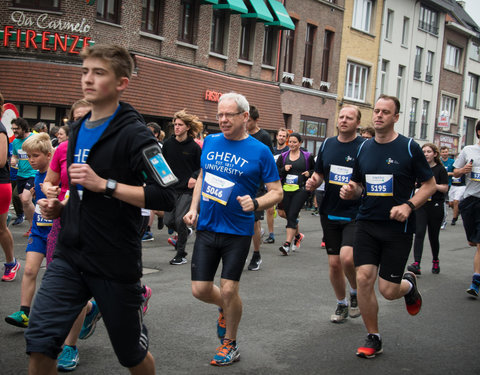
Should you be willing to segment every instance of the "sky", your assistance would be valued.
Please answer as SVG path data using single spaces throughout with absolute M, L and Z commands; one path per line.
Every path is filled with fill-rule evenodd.
M 480 28 L 480 0 L 464 0 L 466 4 L 465 8 L 467 12 L 470 16 L 477 24 Z

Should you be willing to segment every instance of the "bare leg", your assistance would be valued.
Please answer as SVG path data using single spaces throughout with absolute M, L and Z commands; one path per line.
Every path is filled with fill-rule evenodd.
M 29 375 L 50 375 L 57 374 L 56 359 L 53 359 L 41 353 L 31 353 L 30 355 L 28 371 Z
M 7 213 L 0 215 L 0 246 L 2 247 L 5 254 L 5 263 L 11 263 L 14 261 L 13 238 L 11 233 L 6 224 L 7 217 Z
M 374 265 L 363 265 L 358 267 L 357 268 L 357 287 L 358 285 L 357 293 L 358 303 L 362 316 L 363 321 L 368 333 L 379 333 L 378 322 L 378 304 L 374 288 L 376 277 L 377 277 L 378 267 Z
M 345 297 L 345 286 L 346 288 L 345 276 L 340 259 L 340 255 L 328 255 L 329 267 L 329 271 L 330 281 L 334 290 L 337 300 L 343 300 Z
M 36 281 L 40 266 L 45 256 L 41 253 L 33 252 L 30 251 L 26 253 L 26 259 L 22 281 L 21 292 L 21 306 L 31 306 L 36 287 Z
M 142 362 L 138 365 L 129 369 L 130 373 L 134 375 L 148 375 L 155 374 L 155 361 L 151 353 L 149 351 L 146 356 Z

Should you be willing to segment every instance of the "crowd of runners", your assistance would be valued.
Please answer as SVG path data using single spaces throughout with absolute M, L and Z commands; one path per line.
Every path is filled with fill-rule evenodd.
M 465 147 L 454 161 L 447 148 L 428 143 L 421 146 L 393 129 L 399 118 L 400 103 L 396 97 L 381 95 L 374 105 L 372 127 L 360 129 L 361 112 L 355 105 L 344 105 L 338 114 L 337 135 L 326 139 L 315 156 L 302 147 L 302 135 L 279 127 L 273 144 L 269 133 L 259 127 L 261 111 L 239 93 L 226 93 L 219 98 L 217 117 L 220 132 L 202 138 L 203 124 L 185 109 L 173 114 L 173 134 L 164 140 L 165 135 L 157 123 L 145 123 L 140 113 L 119 98 L 128 86 L 134 64 L 126 50 L 118 46 L 96 45 L 83 51 L 81 83 L 84 97 L 72 106 L 68 124 L 48 135 L 45 123 L 36 124 L 32 130 L 22 117 L 11 121 L 15 139 L 10 145 L 6 129 L 0 122 L 0 243 L 5 255 L 4 282 L 14 281 L 21 267 L 13 252 L 13 238 L 8 226 L 28 222 L 26 255 L 23 270 L 19 310 L 4 318 L 6 323 L 26 329 L 25 337 L 31 375 L 75 370 L 79 359 L 77 340 L 89 338 L 102 317 L 119 362 L 134 374 L 154 374 L 156 364 L 149 350 L 149 336 L 143 320 L 152 290 L 142 283 L 142 241 L 154 240 L 151 228 L 157 217 L 159 229 L 168 230 L 176 254 L 169 264 L 178 266 L 190 263 L 192 296 L 217 308 L 217 334 L 220 344 L 209 363 L 216 366 L 230 365 L 240 359 L 237 333 L 243 309 L 238 287 L 246 263 L 250 272 L 261 269 L 261 244 L 273 244 L 282 235 L 278 253 L 287 257 L 301 247 L 304 236 L 298 214 L 312 196 L 323 234 L 322 244 L 328 256 L 330 282 L 336 301 L 330 320 L 335 323 L 362 316 L 367 336 L 355 353 L 361 358 L 373 358 L 384 350 L 378 326 L 378 305 L 375 287 L 386 300 L 404 299 L 407 313 L 417 316 L 423 304 L 417 281 L 421 266 L 424 238 L 427 232 L 432 251 L 432 274 L 440 273 L 440 229 L 446 225 L 448 205 L 454 210 L 451 225 L 455 225 L 461 213 L 468 243 L 475 247 L 473 279 L 466 293 L 477 298 L 480 282 L 480 143 Z M 158 159 L 149 157 L 151 149 L 163 156 L 177 179 L 170 185 L 157 170 Z M 274 220 L 285 220 L 285 233 L 274 233 Z M 48 267 L 37 289 L 37 277 L 44 257 Z M 189 261 L 186 244 L 195 231 L 193 252 Z M 414 263 L 406 265 L 413 244 Z M 221 261 L 219 285 L 214 281 Z M 263 236 L 262 220 L 266 221 L 268 232 Z M 475 128 L 480 139 L 480 121 Z M 9 213 L 12 204 L 17 217 Z

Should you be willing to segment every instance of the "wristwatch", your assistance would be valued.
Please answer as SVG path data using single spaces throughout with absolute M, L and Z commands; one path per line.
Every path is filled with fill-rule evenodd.
M 106 184 L 106 188 L 104 194 L 105 197 L 107 198 L 111 198 L 117 186 L 117 181 L 116 181 L 112 179 L 108 179 Z
M 412 211 L 415 211 L 416 207 L 411 201 L 407 200 L 405 203 L 410 207 Z
M 256 211 L 258 209 L 259 205 L 258 201 L 255 199 L 253 199 L 254 210 L 252 211 Z

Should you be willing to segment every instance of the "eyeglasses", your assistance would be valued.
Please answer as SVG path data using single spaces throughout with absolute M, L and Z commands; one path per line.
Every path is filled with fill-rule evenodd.
M 232 120 L 234 116 L 244 113 L 245 112 L 238 112 L 236 113 L 217 113 L 216 115 L 216 119 L 219 120 L 225 116 L 228 120 Z
M 11 130 L 14 131 L 20 129 L 17 127 L 11 127 Z

